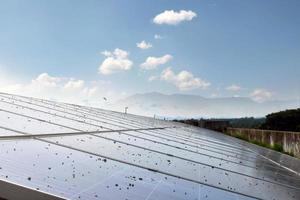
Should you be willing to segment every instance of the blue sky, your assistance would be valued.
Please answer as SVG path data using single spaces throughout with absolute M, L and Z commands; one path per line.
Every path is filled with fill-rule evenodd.
M 259 102 L 268 99 L 298 99 L 300 91 L 300 0 L 250 0 L 244 1 L 238 0 L 174 1 L 103 1 L 60 1 L 30 0 L 24 1 L 0 0 L 0 73 L 0 89 L 9 92 L 24 92 L 30 90 L 29 94 L 46 94 L 50 86 L 60 87 L 61 96 L 66 95 L 62 91 L 67 85 L 73 88 L 73 94 L 76 89 L 97 91 L 98 96 L 114 94 L 116 99 L 119 94 L 125 95 L 154 91 L 166 93 L 176 93 L 193 94 L 208 97 L 241 96 L 251 97 Z M 104 75 L 99 69 L 107 58 L 116 59 L 113 53 L 117 48 L 127 53 L 124 59 L 131 62 L 130 69 L 122 70 Z M 196 15 L 189 19 L 179 19 L 176 25 L 168 23 L 163 12 L 172 10 L 177 14 L 182 10 L 189 11 Z M 172 56 L 168 61 L 149 70 L 142 69 L 141 64 L 149 57 L 159 58 L 166 55 Z M 137 48 L 137 43 L 144 41 L 153 45 L 148 49 Z M 161 13 L 162 25 L 152 20 Z M 102 51 L 109 51 L 111 56 L 103 56 Z M 162 39 L 154 39 L 155 34 L 161 35 Z M 39 90 L 35 89 L 34 83 L 39 85 Z M 55 88 L 50 95 L 55 95 Z M 48 74 L 39 78 L 42 73 Z M 107 63 L 112 67 L 113 63 Z M 41 88 L 40 84 L 47 88 Z

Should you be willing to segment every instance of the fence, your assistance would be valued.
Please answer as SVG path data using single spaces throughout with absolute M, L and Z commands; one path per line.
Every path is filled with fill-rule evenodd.
M 260 144 L 264 144 L 273 147 L 277 146 L 282 147 L 283 152 L 286 152 L 295 156 L 296 157 L 300 158 L 300 132 L 292 132 L 280 131 L 266 130 L 254 129 L 232 128 L 227 128 L 226 133 L 232 136 L 236 137 L 240 137 L 249 141 L 256 142 Z

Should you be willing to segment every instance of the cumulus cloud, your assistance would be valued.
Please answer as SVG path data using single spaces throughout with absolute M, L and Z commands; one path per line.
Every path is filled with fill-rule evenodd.
M 84 88 L 83 92 L 85 95 L 86 93 L 88 97 L 91 97 L 96 96 L 97 92 L 99 92 L 99 88 L 96 86 L 92 86 L 94 87 L 88 87 Z
M 165 10 L 165 11 L 159 14 L 154 17 L 153 22 L 160 25 L 165 24 L 172 25 L 176 25 L 184 21 L 190 21 L 195 17 L 198 15 L 194 12 L 190 10 L 189 11 L 183 10 L 179 10 L 181 11 L 177 12 L 173 10 Z
M 158 79 L 160 77 L 156 76 L 150 76 L 148 79 L 149 82 L 151 82 Z
M 112 53 L 110 51 L 104 50 L 106 51 L 101 52 L 101 54 L 107 57 L 112 56 Z
M 73 79 L 69 80 L 64 86 L 64 89 L 67 90 L 73 90 L 71 91 L 77 90 L 81 90 L 84 86 L 85 82 L 82 80 L 78 80 Z
M 203 80 L 194 76 L 193 74 L 187 71 L 182 71 L 177 74 L 174 73 L 170 67 L 168 68 L 167 68 L 162 72 L 160 77 L 161 79 L 174 85 L 180 90 L 184 91 L 186 90 L 190 90 L 199 88 L 204 89 L 211 85 L 210 84 L 210 83 Z
M 93 106 L 102 107 L 109 109 L 110 104 L 119 99 L 123 97 L 122 91 L 118 91 L 114 89 L 108 81 L 87 81 L 70 77 L 52 76 L 47 73 L 43 73 L 38 75 L 30 80 L 26 80 L 20 81 L 20 79 L 13 76 L 8 76 L 10 80 L 8 81 L 0 78 L 0 91 L 13 94 L 19 94 L 21 95 L 66 102 L 77 104 Z M 105 97 L 109 100 L 103 101 L 103 97 Z M 4 74 L 0 74 L 1 77 Z
M 56 87 L 57 85 L 61 80 L 61 78 L 57 77 L 53 77 L 51 76 L 47 73 L 44 73 L 40 74 L 37 78 L 32 80 L 32 84 L 35 85 L 39 85 L 49 87 Z
M 265 89 L 259 88 L 257 89 L 255 89 L 250 95 L 253 100 L 259 102 L 263 102 L 269 99 L 273 96 L 273 93 Z
M 233 84 L 231 85 L 227 87 L 226 86 L 226 90 L 236 92 L 241 90 L 241 87 L 238 85 Z
M 162 39 L 164 38 L 160 35 L 156 34 L 154 35 L 154 39 Z
M 148 49 L 152 47 L 152 44 L 151 43 L 147 43 L 147 42 L 143 40 L 144 41 L 139 42 L 141 43 L 136 43 L 137 47 L 141 49 Z
M 133 64 L 133 62 L 128 58 L 129 54 L 127 51 L 117 48 L 112 52 L 108 51 L 106 51 L 102 52 L 103 55 L 107 57 L 102 63 L 99 68 L 99 73 L 106 75 L 107 75 L 123 71 L 127 71 L 130 70 Z
M 90 92 L 91 86 L 86 85 L 85 81 L 80 79 L 76 79 L 72 77 L 61 77 L 51 76 L 47 73 L 43 73 L 39 75 L 38 74 L 37 78 L 30 80 L 32 81 L 28 84 L 24 84 L 20 85 L 20 89 L 24 90 L 25 93 L 32 93 L 32 95 L 39 94 L 45 95 L 46 96 L 50 95 L 59 96 L 64 96 L 66 95 L 76 97 L 81 95 L 85 95 L 90 96 Z
M 166 64 L 168 62 L 173 58 L 171 55 L 167 54 L 168 55 L 165 55 L 161 57 L 148 57 L 145 62 L 140 65 L 142 69 L 149 70 L 151 70 L 155 69 L 160 65 Z

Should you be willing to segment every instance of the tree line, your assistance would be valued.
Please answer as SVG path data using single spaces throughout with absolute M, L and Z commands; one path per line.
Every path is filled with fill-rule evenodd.
M 206 121 L 219 121 L 217 120 L 223 121 L 227 121 L 230 127 L 237 128 L 250 128 L 271 130 L 286 131 L 291 131 L 300 132 L 300 108 L 296 109 L 291 109 L 283 111 L 272 113 L 263 118 L 259 118 L 249 117 L 241 118 L 219 119 L 206 119 Z M 197 126 L 199 126 L 199 122 L 204 119 L 188 119 L 184 120 L 175 120 L 173 121 L 181 122 Z

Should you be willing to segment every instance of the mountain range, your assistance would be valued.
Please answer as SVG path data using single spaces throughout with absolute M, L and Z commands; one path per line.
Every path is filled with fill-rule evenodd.
M 299 103 L 297 100 L 281 101 L 266 101 L 262 103 L 254 101 L 250 98 L 244 97 L 234 97 L 212 98 L 207 98 L 195 95 L 173 94 L 169 95 L 153 92 L 152 93 L 136 94 L 115 102 L 110 109 L 121 111 L 123 111 L 125 107 L 128 107 L 128 112 L 134 114 L 149 116 L 165 117 L 170 118 L 226 118 L 249 117 L 262 117 L 270 113 L 293 108 L 299 107 Z

